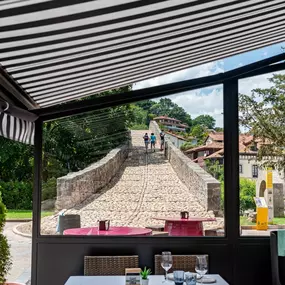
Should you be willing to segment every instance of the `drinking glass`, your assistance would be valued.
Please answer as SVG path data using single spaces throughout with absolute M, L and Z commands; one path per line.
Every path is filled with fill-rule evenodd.
M 183 275 L 185 276 L 185 281 L 186 285 L 196 285 L 196 279 L 197 281 L 196 276 L 196 274 L 194 273 L 187 272 Z
M 199 255 L 201 256 L 197 256 L 195 270 L 200 276 L 201 274 L 201 282 L 199 283 L 203 284 L 203 278 L 205 274 L 206 274 L 208 269 L 207 262 L 207 256 L 205 255 Z
M 184 281 L 184 271 L 178 270 L 173 272 L 174 280 L 175 285 L 183 285 Z
M 172 257 L 171 252 L 167 251 L 166 252 L 162 252 L 161 263 L 162 268 L 165 270 L 165 279 L 162 283 L 167 282 L 167 274 L 168 270 L 172 267 Z

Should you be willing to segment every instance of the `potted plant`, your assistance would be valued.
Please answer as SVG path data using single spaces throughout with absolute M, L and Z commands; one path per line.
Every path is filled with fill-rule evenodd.
M 142 269 L 140 274 L 141 276 L 141 285 L 148 285 L 149 280 L 148 277 L 151 273 L 151 270 L 146 268 L 145 266 L 143 270 Z
M 0 194 L 0 285 L 23 285 L 25 284 L 17 283 L 6 283 L 6 277 L 10 269 L 12 264 L 11 260 L 10 249 L 7 238 L 3 235 L 4 227 L 6 219 L 6 208 L 2 201 L 1 195 L 1 191 Z

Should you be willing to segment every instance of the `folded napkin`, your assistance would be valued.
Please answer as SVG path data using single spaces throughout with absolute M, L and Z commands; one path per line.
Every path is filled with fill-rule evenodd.
M 277 233 L 277 239 L 278 245 L 277 243 L 278 251 L 278 256 L 283 256 L 284 258 L 285 254 L 285 230 L 278 230 Z

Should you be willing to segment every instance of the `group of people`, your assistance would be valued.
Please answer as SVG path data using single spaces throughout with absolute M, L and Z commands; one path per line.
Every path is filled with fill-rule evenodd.
M 145 135 L 143 137 L 145 145 L 146 152 L 147 154 L 149 144 L 150 142 L 151 149 L 154 153 L 155 151 L 156 140 L 156 136 L 152 132 L 150 136 L 146 132 Z M 160 132 L 160 150 L 162 151 L 164 148 L 165 136 L 164 132 Z

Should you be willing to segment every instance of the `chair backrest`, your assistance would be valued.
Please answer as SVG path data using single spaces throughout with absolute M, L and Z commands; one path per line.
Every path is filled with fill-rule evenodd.
M 279 271 L 279 259 L 278 255 L 277 238 L 277 231 L 272 231 L 270 235 L 270 247 L 271 261 L 272 279 L 272 285 L 281 285 Z
M 80 215 L 72 214 L 66 214 L 68 215 L 59 216 L 59 233 L 62 235 L 64 231 L 64 230 L 74 228 L 80 228 L 81 226 L 81 224 Z
M 172 255 L 173 260 L 173 264 L 169 272 L 173 272 L 175 270 L 181 270 L 186 271 L 195 272 L 195 268 L 197 256 L 200 256 L 198 255 Z M 155 255 L 155 273 L 156 275 L 160 275 L 165 274 L 165 272 L 163 268 L 161 266 L 161 255 Z M 207 258 L 208 260 L 208 256 L 207 254 Z
M 84 259 L 84 275 L 88 276 L 105 275 L 125 275 L 125 268 L 138 268 L 139 266 L 139 259 L 137 255 L 133 255 L 135 256 L 85 256 Z

